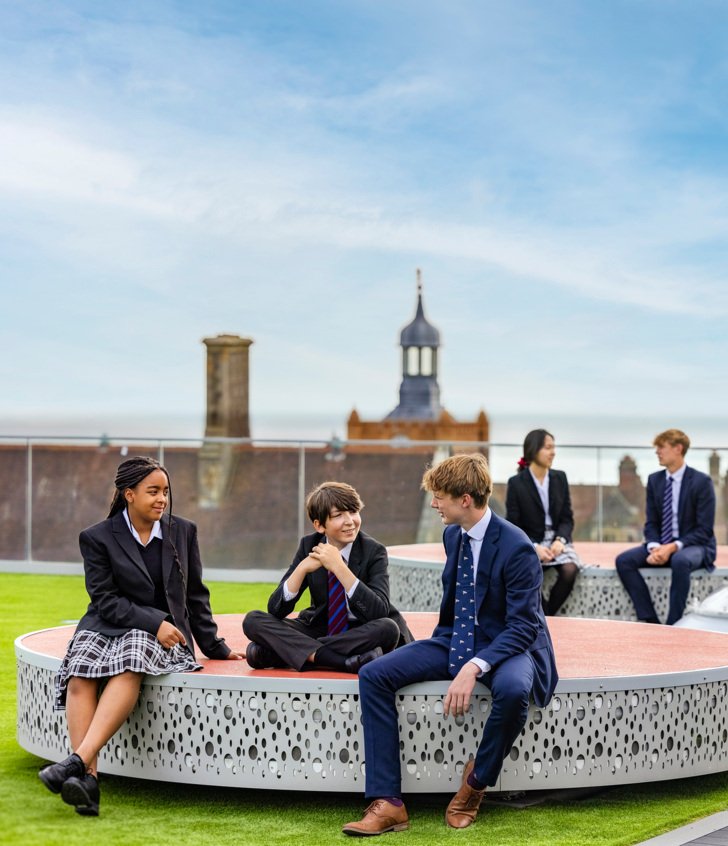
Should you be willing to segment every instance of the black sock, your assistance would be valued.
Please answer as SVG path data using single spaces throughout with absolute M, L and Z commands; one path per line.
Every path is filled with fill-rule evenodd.
M 328 646 L 324 645 L 319 648 L 315 654 L 315 665 L 335 670 L 341 672 L 346 672 L 346 664 L 345 666 L 346 657 L 337 652 Z

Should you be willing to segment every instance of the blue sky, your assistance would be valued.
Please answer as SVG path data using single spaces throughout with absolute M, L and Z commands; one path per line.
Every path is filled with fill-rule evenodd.
M 727 417 L 728 89 L 728 4 L 703 0 L 609 2 L 429 2 L 425 0 L 307 2 L 132 2 L 0 2 L 0 229 L 3 355 L 0 364 L 4 414 L 32 419 L 90 415 L 108 419 L 136 413 L 163 421 L 204 410 L 204 336 L 230 331 L 253 338 L 251 396 L 254 415 L 347 414 L 354 405 L 366 418 L 381 418 L 396 405 L 399 376 L 398 332 L 414 313 L 415 268 L 423 268 L 426 311 L 442 333 L 441 397 L 451 413 L 470 418 L 483 406 L 491 417 L 569 415 L 643 415 L 679 424 L 673 413 Z

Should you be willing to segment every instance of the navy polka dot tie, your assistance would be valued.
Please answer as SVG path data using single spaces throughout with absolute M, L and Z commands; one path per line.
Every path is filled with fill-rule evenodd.
M 455 599 L 453 632 L 451 640 L 449 660 L 449 674 L 454 677 L 460 670 L 474 655 L 475 625 L 475 614 L 474 577 L 473 558 L 469 535 L 463 532 L 458 560 Z

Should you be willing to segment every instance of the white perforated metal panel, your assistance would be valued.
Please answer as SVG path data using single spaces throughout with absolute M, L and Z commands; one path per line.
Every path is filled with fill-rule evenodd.
M 356 680 L 213 676 L 192 673 L 146 679 L 137 707 L 100 756 L 100 771 L 142 778 L 226 786 L 364 792 L 363 742 Z M 610 785 L 699 775 L 728 769 L 728 667 L 705 671 L 627 679 L 596 679 L 561 682 L 548 708 L 530 707 L 527 724 L 504 764 L 498 790 L 520 790 Z M 447 682 L 412 685 L 398 694 L 404 792 L 451 792 L 458 787 L 464 762 L 474 754 L 491 704 L 488 692 L 481 687 L 466 718 L 443 719 L 442 704 Z M 23 649 L 19 639 L 15 646 L 18 657 L 18 740 L 23 748 L 49 760 L 60 760 L 69 753 L 64 712 L 52 711 L 54 671 L 61 661 Z
M 579 573 L 572 593 L 559 611 L 559 616 L 584 617 L 606 619 L 636 620 L 633 606 L 615 570 L 587 567 Z M 405 611 L 438 611 L 442 594 L 441 574 L 443 565 L 407 561 L 403 559 L 391 558 L 389 567 L 391 600 L 396 607 Z M 702 570 L 692 575 L 688 607 L 695 605 L 717 590 L 728 585 L 728 578 L 723 571 L 716 570 L 710 573 Z M 657 612 L 662 620 L 666 619 L 669 602 L 670 570 L 642 569 L 642 573 L 646 580 Z M 546 597 L 557 574 L 548 569 L 544 577 L 544 592 Z

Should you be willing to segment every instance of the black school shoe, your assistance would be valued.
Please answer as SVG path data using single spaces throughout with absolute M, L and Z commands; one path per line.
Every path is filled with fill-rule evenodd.
M 59 763 L 47 765 L 39 771 L 38 775 L 41 780 L 50 791 L 56 794 L 60 792 L 64 783 L 71 777 L 81 777 L 85 775 L 86 771 L 86 766 L 80 757 L 74 753 Z
M 255 642 L 250 641 L 246 649 L 246 660 L 249 666 L 253 669 L 280 668 L 286 667 L 284 662 L 273 652 L 264 646 Z
M 359 669 L 366 664 L 383 656 L 383 651 L 381 647 L 375 647 L 375 648 L 364 653 L 348 657 L 345 662 L 346 672 L 353 673 L 358 673 Z
M 100 791 L 97 779 L 89 772 L 80 777 L 70 777 L 62 785 L 61 796 L 64 802 L 70 805 L 74 805 L 77 813 L 86 816 L 99 816 Z

